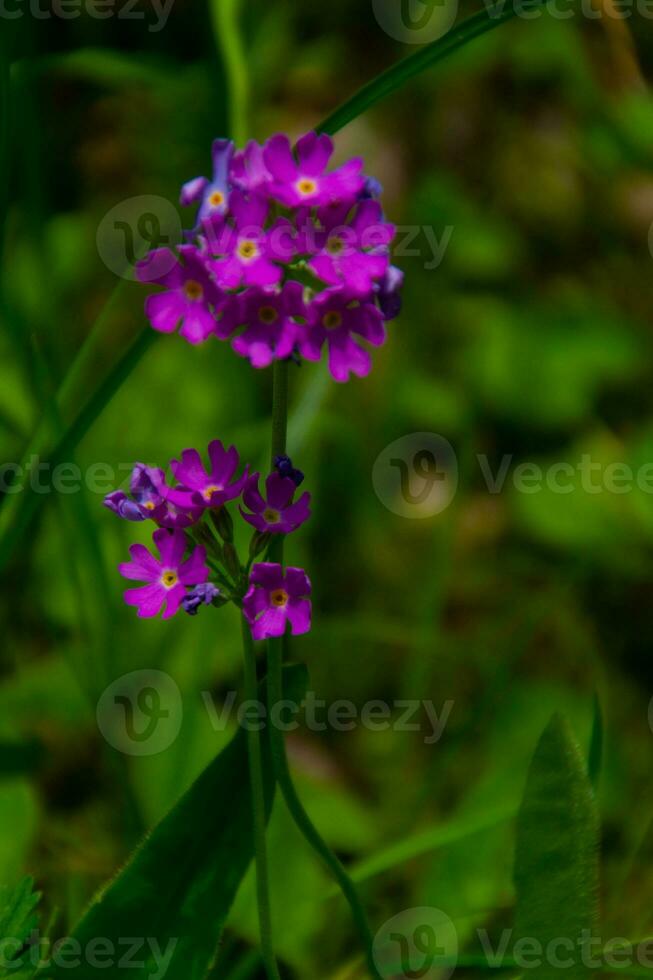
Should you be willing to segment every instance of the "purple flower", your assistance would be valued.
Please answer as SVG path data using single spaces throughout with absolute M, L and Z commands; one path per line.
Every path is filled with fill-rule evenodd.
M 182 528 L 190 526 L 198 521 L 202 512 L 201 508 L 190 506 L 180 510 L 169 501 L 172 488 L 168 487 L 163 470 L 136 463 L 132 472 L 130 483 L 131 498 L 122 491 L 115 491 L 107 495 L 104 500 L 104 505 L 122 518 L 131 521 L 142 521 L 150 518 L 162 527 L 171 528 Z
M 193 344 L 201 343 L 213 332 L 215 322 L 212 310 L 220 307 L 222 295 L 210 278 L 201 254 L 194 245 L 181 245 L 179 251 L 182 261 L 177 260 L 170 270 L 170 253 L 165 249 L 156 249 L 135 266 L 137 277 L 143 282 L 152 282 L 166 287 L 165 291 L 148 296 L 145 305 L 145 312 L 153 328 L 164 333 L 172 333 L 181 324 L 180 335 Z M 161 274 L 157 274 L 157 266 L 161 267 Z
M 316 236 L 317 255 L 309 262 L 309 266 L 316 276 L 330 285 L 343 284 L 356 294 L 363 295 L 372 292 L 376 280 L 384 276 L 389 264 L 388 247 L 395 234 L 394 226 L 384 221 L 380 204 L 373 200 L 364 200 L 358 206 L 352 220 L 345 224 L 348 209 L 329 210 L 327 228 Z
M 386 336 L 382 315 L 374 303 L 358 299 L 346 290 L 338 288 L 331 288 L 317 295 L 310 306 L 307 327 L 299 345 L 302 356 L 309 360 L 319 360 L 325 341 L 328 348 L 330 374 L 336 381 L 343 382 L 348 380 L 350 372 L 360 377 L 366 376 L 371 371 L 371 356 L 353 339 L 355 335 L 375 346 L 383 344 Z
M 186 593 L 186 587 L 202 583 L 208 578 L 209 570 L 205 563 L 205 549 L 200 546 L 196 547 L 188 559 L 183 561 L 186 545 L 184 531 L 160 529 L 154 532 L 153 540 L 161 558 L 155 558 L 145 546 L 136 543 L 129 548 L 132 561 L 120 564 L 119 569 L 124 578 L 148 583 L 142 587 L 125 591 L 124 598 L 126 603 L 137 607 L 139 616 L 145 618 L 155 617 L 164 607 L 163 618 L 168 619 L 176 613 Z
M 220 594 L 220 590 L 213 584 L 209 582 L 204 582 L 193 589 L 184 596 L 181 602 L 184 611 L 193 616 L 197 615 L 198 610 L 202 604 L 211 605 L 214 599 Z
M 170 498 L 172 502 L 183 507 L 191 505 L 203 507 L 217 507 L 240 496 L 249 475 L 249 466 L 245 467 L 243 474 L 236 480 L 231 482 L 239 464 L 239 454 L 233 445 L 227 451 L 220 440 L 214 440 L 207 446 L 211 469 L 207 472 L 197 449 L 187 449 L 182 452 L 181 461 L 172 460 L 170 465 L 174 475 L 181 486 L 170 491 Z
M 204 177 L 194 178 L 183 185 L 181 192 L 180 202 L 182 206 L 188 206 L 200 201 L 195 228 L 199 226 L 204 219 L 218 215 L 225 215 L 228 205 L 228 196 L 230 188 L 229 179 L 230 166 L 234 151 L 234 145 L 232 141 L 223 139 L 215 139 L 212 146 L 213 177 L 211 181 Z
M 252 513 L 245 512 L 241 506 L 240 511 L 245 520 L 262 533 L 279 533 L 288 534 L 300 527 L 310 516 L 310 493 L 306 492 L 293 504 L 293 497 L 297 486 L 291 478 L 282 476 L 276 470 L 266 478 L 266 499 L 261 495 L 258 487 L 260 474 L 256 473 L 249 478 L 243 492 L 243 502 Z
M 387 271 L 382 281 L 377 286 L 377 297 L 383 317 L 387 320 L 391 320 L 397 317 L 401 311 L 402 303 L 401 290 L 404 280 L 404 272 L 395 266 L 390 266 Z
M 361 174 L 362 162 L 360 158 L 353 159 L 331 173 L 324 173 L 334 151 L 334 144 L 329 136 L 309 132 L 298 140 L 296 147 L 297 160 L 293 155 L 290 142 L 285 134 L 277 134 L 267 141 L 263 151 L 263 160 L 273 179 L 270 189 L 272 196 L 288 207 L 309 206 L 322 206 L 335 201 L 344 202 L 348 200 L 353 202 L 363 188 L 364 180 Z
M 274 466 L 281 476 L 291 478 L 298 488 L 304 480 L 304 474 L 301 470 L 294 468 L 290 457 L 286 455 L 278 455 L 273 458 Z
M 252 139 L 243 151 L 239 151 L 234 155 L 231 167 L 231 178 L 234 185 L 245 192 L 264 192 L 271 180 L 271 176 L 265 165 L 263 157 L 263 147 Z
M 250 575 L 250 587 L 243 601 L 243 613 L 250 626 L 253 638 L 257 640 L 273 637 L 282 636 L 286 628 L 286 623 L 290 622 L 292 634 L 301 634 L 309 631 L 311 624 L 311 603 L 308 597 L 311 593 L 311 584 L 305 572 L 301 568 L 287 567 L 285 574 L 281 565 L 273 563 L 259 563 L 253 566 Z
M 204 231 L 209 252 L 223 257 L 210 262 L 210 268 L 218 284 L 225 289 L 236 289 L 244 285 L 264 287 L 276 285 L 282 277 L 282 270 L 276 262 L 288 260 L 294 254 L 293 235 L 288 222 L 278 223 L 268 231 L 264 230 L 269 208 L 268 202 L 255 196 L 248 198 L 239 191 L 233 191 L 229 199 L 229 206 L 233 221 L 220 226 L 212 222 L 204 222 Z M 284 248 L 282 241 L 282 227 L 289 229 Z
M 304 328 L 294 318 L 307 316 L 303 297 L 304 289 L 300 282 L 289 281 L 281 290 L 247 290 L 240 298 L 240 322 L 246 324 L 246 330 L 232 341 L 232 347 L 240 355 L 249 359 L 255 368 L 266 368 L 275 358 L 282 359 L 290 357 Z

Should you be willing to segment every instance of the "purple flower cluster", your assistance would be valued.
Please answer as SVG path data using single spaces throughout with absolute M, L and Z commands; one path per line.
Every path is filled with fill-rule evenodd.
M 149 519 L 159 526 L 152 538 L 158 557 L 141 544 L 130 546 L 131 561 L 118 566 L 123 577 L 146 584 L 123 593 L 126 603 L 137 607 L 139 617 L 153 617 L 163 610 L 163 619 L 173 616 L 180 608 L 195 616 L 202 605 L 220 606 L 231 600 L 241 607 L 256 639 L 284 634 L 287 622 L 295 634 L 310 629 L 310 582 L 303 571 L 267 562 L 253 563 L 255 558 L 266 550 L 273 535 L 290 534 L 310 518 L 310 493 L 304 492 L 295 500 L 303 475 L 286 456 L 276 457 L 274 471 L 267 476 L 263 493 L 259 488 L 260 474 L 245 466 L 239 475 L 240 458 L 235 446 L 227 448 L 217 439 L 208 446 L 208 466 L 196 449 L 186 449 L 168 465 L 173 477 L 168 481 L 164 470 L 136 463 L 131 476 L 129 494 L 119 490 L 106 495 L 105 505 L 124 520 L 140 522 Z M 227 504 L 237 502 L 240 515 L 254 528 L 248 564 L 241 564 L 234 542 L 233 523 Z
M 362 174 L 363 161 L 358 157 L 333 170 L 328 169 L 334 147 L 330 137 L 310 132 L 299 139 L 293 150 L 287 135 L 277 134 L 262 145 L 253 141 L 237 153 L 231 141 L 213 141 L 213 178 L 197 177 L 182 186 L 181 205 L 197 207 L 196 220 L 172 262 L 169 250 L 157 248 L 136 266 L 139 279 L 165 287 L 146 299 L 146 313 L 154 329 L 167 333 L 178 330 L 189 343 L 199 344 L 212 335 L 231 342 L 233 349 L 259 369 L 292 356 L 318 361 L 326 348 L 330 371 L 336 381 L 369 374 L 372 358 L 362 342 L 378 347 L 386 340 L 385 321 L 398 316 L 403 273 L 390 263 L 390 246 L 396 231 L 385 219 L 378 198 L 381 189 L 377 181 Z

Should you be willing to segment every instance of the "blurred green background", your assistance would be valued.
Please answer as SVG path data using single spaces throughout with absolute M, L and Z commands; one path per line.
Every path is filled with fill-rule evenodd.
M 585 749 L 597 693 L 605 716 L 606 744 L 599 799 L 603 821 L 603 900 L 608 930 L 633 936 L 653 927 L 653 887 L 646 865 L 629 873 L 631 858 L 652 816 L 651 749 L 653 496 L 648 493 L 517 493 L 509 476 L 501 493 L 490 494 L 476 456 L 484 454 L 495 472 L 506 454 L 518 463 L 623 462 L 636 469 L 653 460 L 652 262 L 648 235 L 653 217 L 653 104 L 643 80 L 653 68 L 652 22 L 636 13 L 629 20 L 541 17 L 501 27 L 373 109 L 336 137 L 339 158 L 361 153 L 382 184 L 389 219 L 451 237 L 436 269 L 423 232 L 414 242 L 419 254 L 397 259 L 406 274 L 405 305 L 367 379 L 339 386 L 327 380 L 323 365 L 292 368 L 290 451 L 314 497 L 314 519 L 289 541 L 287 559 L 308 569 L 314 584 L 314 631 L 294 646 L 294 656 L 308 663 L 315 695 L 328 701 L 419 698 L 454 703 L 440 742 L 425 745 L 423 732 L 297 732 L 290 739 L 292 762 L 308 809 L 336 852 L 354 868 L 402 841 L 409 854 L 368 869 L 361 887 L 375 927 L 405 908 L 434 905 L 454 919 L 462 942 L 472 929 L 511 921 L 513 823 L 496 815 L 516 809 L 535 742 L 554 710 L 566 713 Z M 3 569 L 0 686 L 0 880 L 12 883 L 25 869 L 34 873 L 63 936 L 93 894 L 224 744 L 229 734 L 213 732 L 200 692 L 211 691 L 217 703 L 242 684 L 236 611 L 140 623 L 122 603 L 117 564 L 145 529 L 119 522 L 101 506 L 101 494 L 82 492 L 40 494 L 32 521 Z M 103 261 L 95 237 L 108 210 L 134 196 L 153 194 L 176 202 L 181 181 L 208 172 L 210 141 L 230 128 L 220 9 L 192 0 L 176 0 L 162 29 L 146 3 L 143 20 L 20 16 L 3 22 L 3 169 L 0 194 L 6 198 L 1 305 L 0 433 L 3 462 L 19 462 L 43 419 L 44 454 L 144 325 L 144 288 L 120 279 Z M 163 464 L 186 446 L 204 447 L 213 437 L 237 444 L 244 459 L 262 466 L 268 447 L 271 380 L 215 341 L 194 349 L 177 338 L 158 338 L 67 460 L 80 465 Z M 368 0 L 332 0 L 328 5 L 252 0 L 241 11 L 249 135 L 307 131 L 364 82 L 414 48 L 387 35 Z M 271 824 L 273 893 L 279 954 L 293 977 L 357 977 L 357 946 L 346 908 L 279 806 Z M 143 667 L 168 671 L 183 692 L 184 720 L 178 740 L 161 754 L 137 758 L 114 754 L 97 729 L 94 706 L 108 682 Z M 395 515 L 374 492 L 372 466 L 387 444 L 414 432 L 437 432 L 453 444 L 461 473 L 455 501 L 440 514 L 412 521 Z M 253 882 L 248 878 L 230 918 L 215 976 L 235 977 L 257 936 Z M 93 328 L 96 347 L 58 410 L 52 398 Z M 14 526 L 24 493 L 4 498 L 5 534 Z M 423 853 L 410 858 L 411 839 L 433 834 Z

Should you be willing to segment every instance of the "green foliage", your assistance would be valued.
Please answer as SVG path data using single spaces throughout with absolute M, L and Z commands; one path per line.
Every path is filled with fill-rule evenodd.
M 30 877 L 25 877 L 14 889 L 4 885 L 0 886 L 0 944 L 3 956 L 3 965 L 0 969 L 0 978 L 12 977 L 24 980 L 34 973 L 27 968 L 18 970 L 17 967 L 20 962 L 20 950 L 38 924 L 38 915 L 35 910 L 41 894 L 34 892 L 34 880 Z M 12 967 L 5 966 L 6 962 L 12 962 Z
M 253 843 L 246 732 L 241 730 L 150 834 L 117 877 L 93 903 L 73 933 L 83 949 L 100 936 L 118 949 L 128 935 L 157 940 L 158 950 L 170 956 L 166 977 L 195 980 L 205 977 L 216 952 L 219 937 L 241 881 L 253 856 Z M 96 974 L 108 977 L 148 977 L 156 965 L 156 951 L 147 948 L 140 966 L 119 966 L 116 958 L 111 967 L 94 967 L 82 957 L 77 966 L 52 966 L 48 971 L 53 980 L 71 975 L 87 977 Z M 286 681 L 289 698 L 301 701 L 306 685 L 305 669 L 295 666 L 287 671 Z M 272 805 L 273 788 L 269 758 L 266 754 L 266 792 L 268 812 Z
M 558 714 L 552 719 L 538 743 L 531 765 L 517 822 L 517 836 L 514 874 L 517 894 L 516 921 L 517 942 L 535 940 L 545 952 L 539 965 L 533 966 L 532 972 L 536 980 L 551 980 L 560 973 L 555 957 L 560 955 L 559 940 L 563 944 L 565 958 L 573 964 L 566 967 L 566 975 L 576 980 L 586 977 L 590 971 L 581 961 L 581 941 L 587 943 L 595 933 L 598 920 L 598 862 L 599 824 L 595 801 L 583 759 L 568 722 Z

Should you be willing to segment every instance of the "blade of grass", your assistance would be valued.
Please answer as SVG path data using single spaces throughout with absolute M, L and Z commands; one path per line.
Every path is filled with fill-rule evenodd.
M 443 36 L 394 65 L 368 83 L 326 118 L 318 127 L 319 132 L 334 134 L 379 102 L 395 92 L 409 81 L 473 40 L 516 16 L 520 8 L 519 0 L 498 0 L 500 1 L 469 18 Z
M 515 818 L 517 812 L 513 809 L 502 808 L 475 820 L 457 821 L 429 828 L 394 844 L 359 863 L 351 869 L 350 875 L 356 883 L 360 883 L 403 864 L 410 860 L 432 851 L 458 842 Z
M 47 460 L 52 467 L 65 460 L 86 434 L 93 423 L 113 397 L 153 343 L 157 334 L 147 327 L 134 341 L 99 387 L 88 400 L 81 412 L 64 434 Z M 0 569 L 4 568 L 10 559 L 15 548 L 28 528 L 42 499 L 42 495 L 37 494 L 30 488 L 25 488 L 22 493 L 7 498 L 0 512 Z
M 238 22 L 241 6 L 241 0 L 210 0 L 210 10 L 215 42 L 221 54 L 227 80 L 229 111 L 230 133 L 237 145 L 244 146 L 248 136 L 248 72 L 245 53 Z

